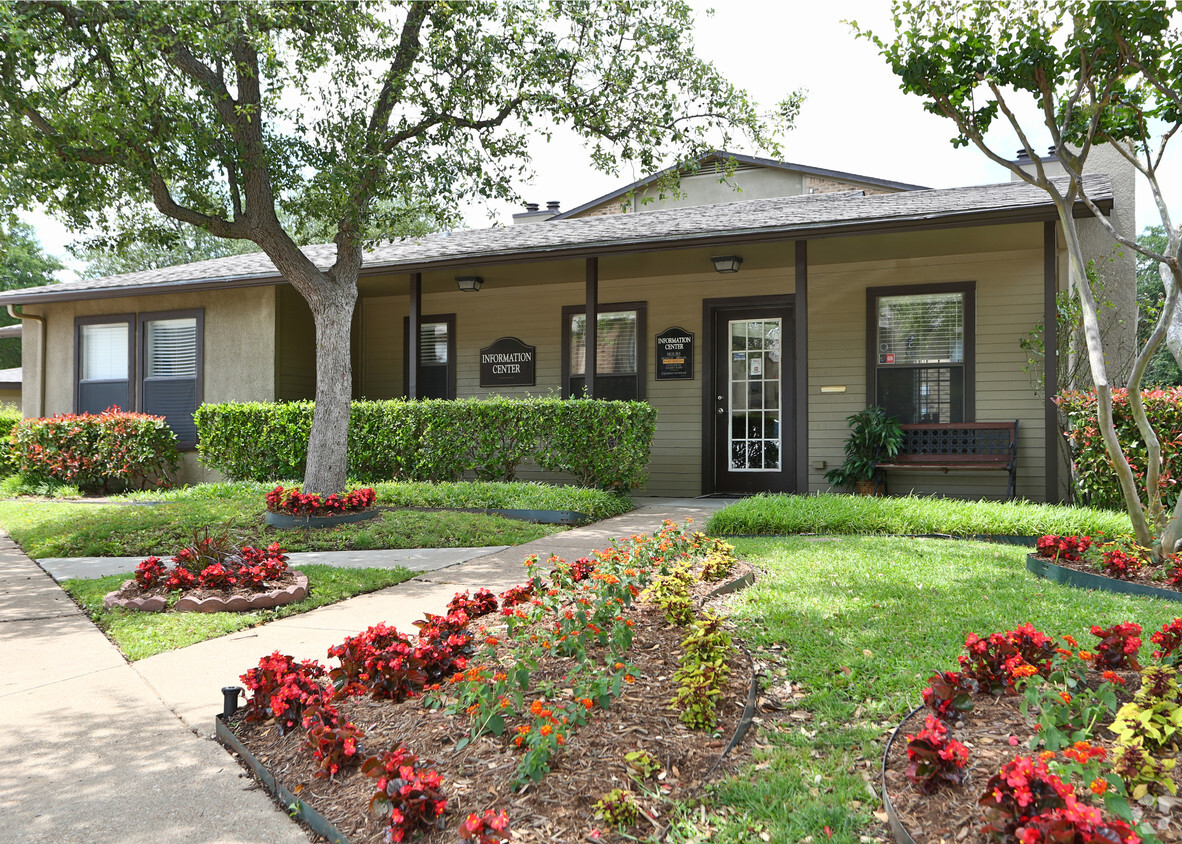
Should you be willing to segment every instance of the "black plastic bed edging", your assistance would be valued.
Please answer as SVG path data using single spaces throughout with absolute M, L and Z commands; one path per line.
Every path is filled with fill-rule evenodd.
M 221 743 L 240 756 L 264 785 L 280 802 L 307 824 L 318 835 L 335 844 L 349 844 L 349 840 L 318 812 L 301 800 L 277 781 L 258 759 L 253 756 L 237 738 L 227 725 L 223 715 L 219 713 L 215 718 L 215 736 Z
M 887 742 L 884 752 L 881 770 L 881 796 L 888 818 L 889 826 L 897 844 L 916 844 L 914 839 L 902 824 L 890 800 L 886 780 L 887 761 L 894 742 L 898 736 L 902 727 L 911 717 L 925 707 L 919 706 L 906 715 L 895 728 Z
M 1032 554 L 1027 556 L 1026 569 L 1038 577 L 1068 587 L 1079 588 L 1182 602 L 1182 592 L 1160 588 L 1138 583 L 1132 583 L 1057 565 L 1047 560 Z

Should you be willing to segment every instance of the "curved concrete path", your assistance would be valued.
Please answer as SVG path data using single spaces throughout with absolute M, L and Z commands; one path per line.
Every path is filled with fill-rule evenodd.
M 576 559 L 609 544 L 613 538 L 658 530 L 665 518 L 701 524 L 727 501 L 642 501 L 632 513 L 441 568 L 385 590 L 129 664 L 45 572 L 0 534 L 0 720 L 0 749 L 7 764 L 0 766 L 0 829 L 6 842 L 277 842 L 305 842 L 306 836 L 211 738 L 214 717 L 221 707 L 220 687 L 240 684 L 239 676 L 273 650 L 324 661 L 327 648 L 381 620 L 404 629 L 425 612 L 440 612 L 456 591 L 486 587 L 498 592 L 524 580 L 523 558 L 531 553 Z

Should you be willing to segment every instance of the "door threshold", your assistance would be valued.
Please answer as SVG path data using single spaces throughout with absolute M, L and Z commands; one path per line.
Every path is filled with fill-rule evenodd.
M 746 498 L 758 494 L 756 493 L 734 493 L 720 492 L 697 496 L 696 500 L 716 499 L 735 500 Z

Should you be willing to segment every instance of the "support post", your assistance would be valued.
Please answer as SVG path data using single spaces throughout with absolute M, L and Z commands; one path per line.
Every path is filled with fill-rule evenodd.
M 409 294 L 409 307 L 407 352 L 409 357 L 407 368 L 407 398 L 412 400 L 418 398 L 421 357 L 420 351 L 421 329 L 421 273 L 410 273 Z
M 1044 312 L 1043 316 L 1044 334 L 1044 405 L 1045 499 L 1046 503 L 1059 503 L 1062 499 L 1059 482 L 1060 460 L 1060 438 L 1057 409 L 1053 399 L 1059 392 L 1057 335 L 1058 247 L 1057 221 L 1045 221 L 1044 226 Z
M 809 489 L 808 398 L 809 394 L 808 373 L 808 354 L 807 241 L 798 239 L 795 243 L 794 351 L 794 420 L 795 441 L 796 493 L 807 494 Z
M 586 258 L 585 357 L 585 386 L 587 397 L 596 398 L 597 340 L 598 293 L 598 257 Z

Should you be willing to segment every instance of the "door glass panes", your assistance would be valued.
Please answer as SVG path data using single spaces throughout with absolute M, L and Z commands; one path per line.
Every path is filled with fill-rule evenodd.
M 731 471 L 779 471 L 781 467 L 781 402 L 779 377 L 781 357 L 781 319 L 776 318 L 757 320 L 734 320 L 728 322 L 730 364 L 729 450 Z

